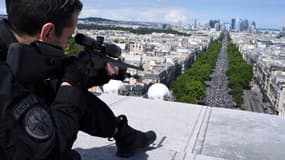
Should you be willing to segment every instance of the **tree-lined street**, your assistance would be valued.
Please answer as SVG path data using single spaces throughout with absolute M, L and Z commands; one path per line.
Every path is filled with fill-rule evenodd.
M 232 97 L 229 93 L 228 83 L 228 79 L 226 75 L 226 73 L 228 65 L 227 53 L 226 49 L 227 43 L 227 36 L 225 36 L 222 42 L 222 47 L 219 54 L 216 64 L 211 75 L 211 80 L 205 83 L 207 84 L 206 91 L 206 96 L 204 100 L 204 104 L 215 107 L 233 108 L 234 106 L 233 98 Z

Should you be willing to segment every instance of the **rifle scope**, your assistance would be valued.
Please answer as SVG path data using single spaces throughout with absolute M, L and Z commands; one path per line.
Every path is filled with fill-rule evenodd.
M 75 41 L 76 43 L 84 46 L 89 48 L 96 49 L 100 50 L 101 52 L 106 54 L 111 57 L 115 58 L 119 58 L 121 55 L 121 48 L 114 44 L 108 43 L 104 43 L 104 37 L 97 36 L 97 40 L 96 40 L 83 34 L 80 34 L 80 33 L 75 36 Z

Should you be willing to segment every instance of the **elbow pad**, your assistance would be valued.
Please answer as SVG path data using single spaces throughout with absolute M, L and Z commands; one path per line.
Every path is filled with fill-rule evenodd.
M 7 58 L 7 62 L 12 72 L 18 81 L 23 84 L 35 83 L 36 82 L 47 79 L 53 79 L 61 77 L 63 73 L 64 62 L 66 57 L 63 50 L 42 42 L 35 41 L 29 45 L 25 45 L 18 43 L 12 43 L 9 48 Z

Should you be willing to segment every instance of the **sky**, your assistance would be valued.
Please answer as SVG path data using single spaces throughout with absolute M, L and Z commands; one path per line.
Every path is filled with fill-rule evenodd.
M 178 23 L 187 24 L 193 24 L 195 18 L 196 20 L 202 24 L 209 22 L 212 19 L 228 22 L 233 18 L 238 18 L 245 19 L 256 22 L 257 28 L 270 28 L 281 29 L 282 26 L 285 26 L 285 0 L 81 0 L 84 6 L 82 11 L 80 17 L 98 17 L 116 20 L 141 21 L 156 22 L 170 23 L 174 24 Z M 0 5 L 0 14 L 5 13 L 5 7 L 4 0 L 1 0 Z

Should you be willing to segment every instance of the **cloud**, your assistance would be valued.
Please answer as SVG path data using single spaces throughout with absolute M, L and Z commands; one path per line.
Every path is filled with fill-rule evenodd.
M 186 23 L 190 14 L 188 11 L 183 8 L 158 8 L 160 9 L 154 8 L 149 8 L 151 7 L 147 8 L 130 8 L 110 9 L 87 9 L 82 11 L 81 16 L 82 17 L 91 17 L 89 16 L 97 17 L 108 18 L 116 20 L 124 20 L 141 21 L 158 22 L 177 23 L 179 22 Z
M 0 14 L 6 14 L 6 8 L 0 8 Z
M 84 9 L 83 11 L 82 9 L 80 16 L 83 17 L 91 17 L 98 14 L 98 11 L 95 9 Z
M 186 22 L 187 20 L 187 15 L 186 15 L 187 13 L 177 9 L 172 9 L 174 10 L 171 10 L 165 14 L 164 19 L 169 22 L 175 23 L 180 22 Z

